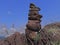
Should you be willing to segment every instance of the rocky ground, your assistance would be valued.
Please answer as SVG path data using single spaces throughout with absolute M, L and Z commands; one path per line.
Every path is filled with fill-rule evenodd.
M 53 24 L 49 24 L 44 27 L 40 32 L 40 39 L 38 45 L 60 45 L 60 23 L 51 23 Z M 21 34 L 18 32 L 16 32 L 10 36 L 7 37 L 7 38 L 0 40 L 0 45 L 27 45 L 27 43 L 26 39 L 25 34 Z
M 0 45 L 25 45 L 25 36 L 24 35 L 17 32 L 12 35 L 8 37 L 3 40 L 0 40 Z

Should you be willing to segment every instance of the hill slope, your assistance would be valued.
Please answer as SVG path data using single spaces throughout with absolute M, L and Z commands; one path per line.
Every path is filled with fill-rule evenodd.
M 59 42 L 60 45 L 60 23 L 52 23 L 47 25 L 44 27 L 44 28 L 47 33 L 49 37 L 52 42 L 57 43 Z

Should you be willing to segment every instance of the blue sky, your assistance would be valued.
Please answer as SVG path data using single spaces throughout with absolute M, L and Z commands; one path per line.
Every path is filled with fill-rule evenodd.
M 29 8 L 30 3 L 33 3 L 37 6 L 41 8 L 40 14 L 42 14 L 43 18 L 42 19 L 42 23 L 41 21 L 42 26 L 43 26 L 49 23 L 56 22 L 60 22 L 60 0 L 0 0 L 0 25 L 5 24 L 8 26 L 11 26 L 11 24 L 15 24 L 17 27 L 21 26 L 19 27 L 23 26 L 21 27 L 25 26 L 28 20 L 28 16 Z

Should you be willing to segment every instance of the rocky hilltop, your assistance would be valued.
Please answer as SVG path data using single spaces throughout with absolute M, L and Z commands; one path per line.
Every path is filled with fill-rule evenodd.
M 45 26 L 44 29 L 47 33 L 49 38 L 50 38 L 50 42 L 51 41 L 54 43 L 58 43 L 58 41 L 60 45 L 60 23 L 59 22 L 57 23 L 52 23 Z

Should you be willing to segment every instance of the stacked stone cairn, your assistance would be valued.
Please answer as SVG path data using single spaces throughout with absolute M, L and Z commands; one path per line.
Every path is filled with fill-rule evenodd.
M 41 28 L 41 24 L 40 26 L 42 16 L 39 14 L 40 8 L 35 6 L 33 3 L 30 4 L 30 8 L 28 18 L 28 22 L 26 26 L 26 30 L 25 31 L 28 44 L 29 45 L 39 45 L 35 43 L 35 39 L 37 35 L 37 34 L 40 30 Z

